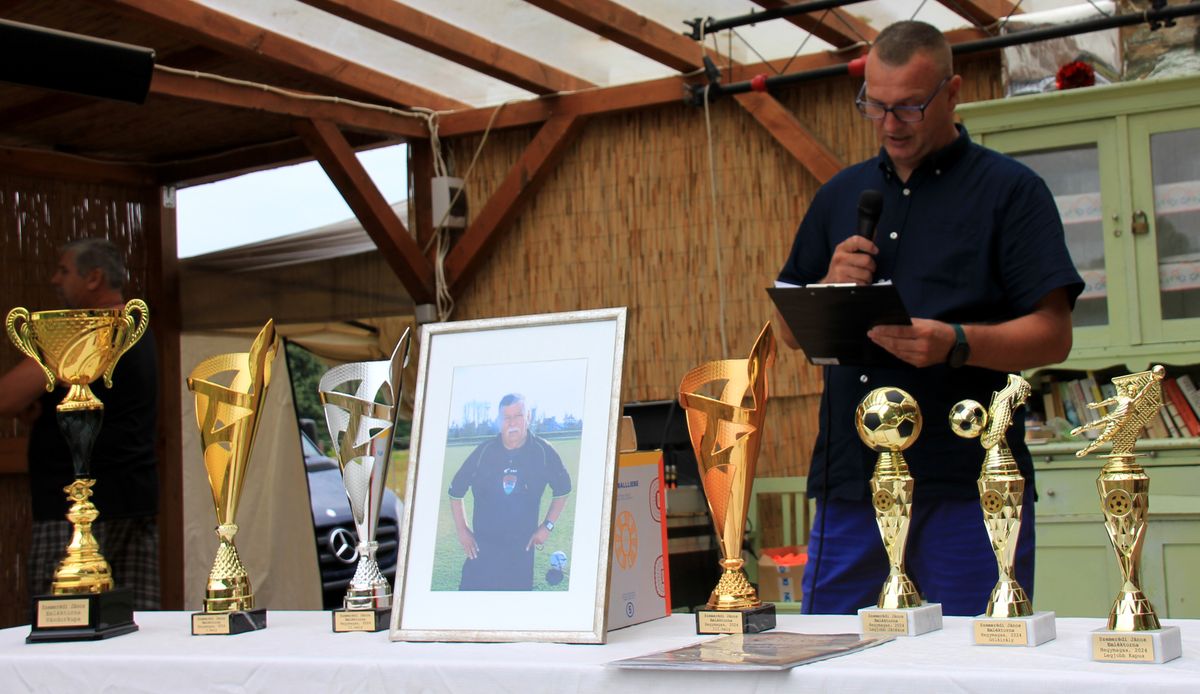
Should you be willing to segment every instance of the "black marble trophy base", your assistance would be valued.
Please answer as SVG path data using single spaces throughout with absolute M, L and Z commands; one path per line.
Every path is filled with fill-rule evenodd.
M 759 633 L 776 627 L 776 611 L 774 603 L 764 603 L 760 606 L 736 610 L 723 610 L 701 609 L 696 611 L 697 634 L 734 634 Z
M 31 619 L 32 629 L 25 643 L 55 642 L 104 639 L 137 631 L 138 627 L 133 621 L 133 595 L 130 589 L 116 589 L 102 593 L 74 595 L 42 595 L 34 597 Z
M 240 611 L 217 613 L 195 613 L 191 614 L 193 635 L 234 635 L 264 629 L 267 625 L 266 608 L 262 608 L 250 611 Z
M 337 633 L 356 632 L 378 632 L 387 629 L 390 623 L 391 608 L 384 608 L 351 610 L 342 608 L 333 610 L 332 617 L 333 631 Z

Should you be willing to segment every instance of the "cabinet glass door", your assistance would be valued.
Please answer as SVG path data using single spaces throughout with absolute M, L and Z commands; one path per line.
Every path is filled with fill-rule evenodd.
M 1076 333 L 1075 346 L 1100 346 L 1127 339 L 1122 311 L 1125 303 L 1110 298 L 1123 296 L 1126 284 L 1119 253 L 1109 246 L 1122 244 L 1121 236 L 1105 232 L 1120 212 L 1119 175 L 1105 157 L 1113 157 L 1115 139 L 1110 122 L 1086 122 L 1078 124 L 988 134 L 984 139 L 985 145 L 1008 154 L 1033 169 L 1044 179 L 1053 195 L 1063 222 L 1069 252 L 1086 286 L 1076 303 L 1072 318 Z
M 1145 222 L 1137 230 L 1139 271 L 1144 273 L 1142 291 L 1147 337 L 1168 340 L 1195 339 L 1200 317 L 1200 126 L 1200 108 L 1131 119 L 1131 149 L 1134 172 L 1134 222 Z M 1147 166 L 1148 170 L 1139 171 L 1139 166 Z M 1157 307 L 1157 321 L 1152 307 Z

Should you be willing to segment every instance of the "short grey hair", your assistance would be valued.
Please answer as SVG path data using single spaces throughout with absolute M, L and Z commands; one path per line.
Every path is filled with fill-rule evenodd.
M 872 45 L 872 50 L 883 63 L 892 66 L 904 66 L 918 53 L 926 53 L 943 71 L 943 76 L 948 77 L 953 75 L 953 64 L 951 47 L 941 31 L 928 23 L 912 20 L 906 20 L 893 23 L 880 32 Z
M 83 238 L 66 243 L 61 249 L 61 253 L 73 252 L 76 269 L 79 275 L 83 276 L 98 268 L 104 276 L 110 289 L 121 290 L 126 280 L 126 268 L 123 255 L 116 245 L 107 239 L 99 238 Z

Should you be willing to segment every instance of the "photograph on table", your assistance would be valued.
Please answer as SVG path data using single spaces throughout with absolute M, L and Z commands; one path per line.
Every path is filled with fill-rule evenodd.
M 604 643 L 611 523 L 615 489 L 620 383 L 624 348 L 625 308 L 586 311 L 426 325 L 422 328 L 404 521 L 397 570 L 391 639 L 413 641 L 536 641 Z

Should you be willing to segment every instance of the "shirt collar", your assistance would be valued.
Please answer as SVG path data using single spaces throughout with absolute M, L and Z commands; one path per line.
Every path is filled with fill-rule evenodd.
M 917 168 L 914 172 L 930 168 L 940 171 L 948 170 L 964 156 L 971 142 L 969 134 L 965 126 L 957 122 L 955 126 L 959 135 L 948 145 L 930 154 Z M 885 148 L 881 147 L 879 153 L 879 165 L 884 174 L 891 177 L 896 177 L 895 169 Z

